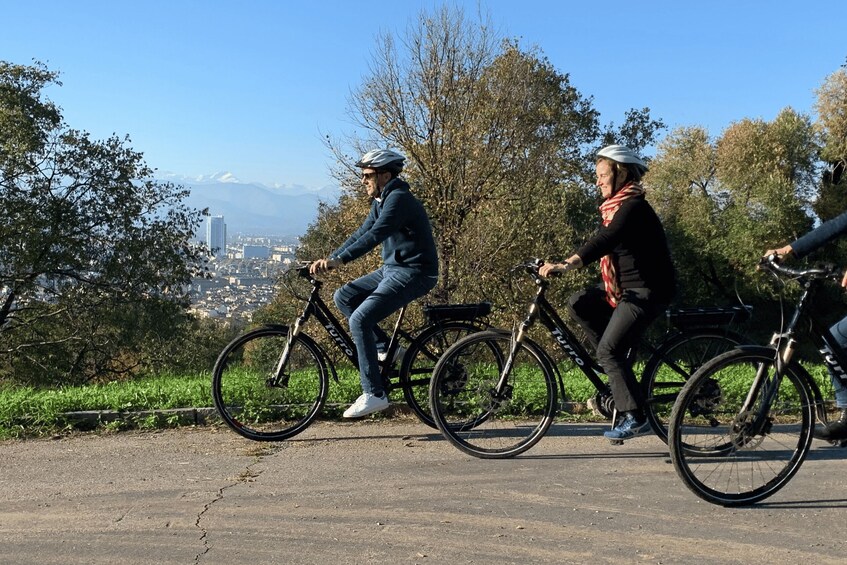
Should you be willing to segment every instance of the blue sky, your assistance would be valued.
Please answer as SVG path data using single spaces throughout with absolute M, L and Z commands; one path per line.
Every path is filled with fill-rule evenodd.
M 319 187 L 332 183 L 327 170 L 332 158 L 320 141 L 321 133 L 340 134 L 353 130 L 346 112 L 350 93 L 368 72 L 377 34 L 387 31 L 400 36 L 423 10 L 431 11 L 441 3 L 430 0 L 354 1 L 218 0 L 1 0 L 0 59 L 28 65 L 34 58 L 61 72 L 62 87 L 50 90 L 49 97 L 61 106 L 68 124 L 103 139 L 113 133 L 130 136 L 132 148 L 143 152 L 148 163 L 161 171 L 194 177 L 228 170 L 242 181 Z M 704 125 L 715 136 L 733 122 L 745 118 L 771 119 L 786 106 L 811 114 L 815 89 L 847 60 L 846 17 L 843 0 L 802 2 L 733 0 L 628 2 L 608 0 L 604 3 L 563 0 L 477 0 L 456 3 L 472 16 L 478 7 L 487 12 L 502 37 L 519 37 L 524 47 L 537 46 L 584 96 L 592 96 L 603 121 L 621 123 L 626 109 L 648 107 L 670 127 Z

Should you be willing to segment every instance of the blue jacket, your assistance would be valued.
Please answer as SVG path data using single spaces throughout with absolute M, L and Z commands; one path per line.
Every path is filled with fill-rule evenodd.
M 415 269 L 428 276 L 438 276 L 438 258 L 430 222 L 422 204 L 410 191 L 408 183 L 398 178 L 394 178 L 386 184 L 379 199 L 374 199 L 369 213 L 363 223 L 330 257 L 338 259 L 345 263 L 355 260 L 382 243 L 383 264 L 389 266 L 397 266 Z
M 809 232 L 790 244 L 794 254 L 798 257 L 802 257 L 808 254 L 846 232 L 847 232 L 847 211 L 840 215 L 824 223 L 817 228 Z

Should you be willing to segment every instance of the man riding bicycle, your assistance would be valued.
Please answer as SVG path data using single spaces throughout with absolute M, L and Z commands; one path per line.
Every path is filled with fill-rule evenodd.
M 339 310 L 348 319 L 352 338 L 357 349 L 363 394 L 342 414 L 346 418 L 360 417 L 386 409 L 390 404 L 380 375 L 379 353 L 387 347 L 389 338 L 377 324 L 396 310 L 429 292 L 436 285 L 438 276 L 438 259 L 430 221 L 422 204 L 410 191 L 409 184 L 397 176 L 403 171 L 405 156 L 390 150 L 377 149 L 367 152 L 355 166 L 362 169 L 361 181 L 372 200 L 370 211 L 363 223 L 343 244 L 326 258 L 315 261 L 310 268 L 312 274 L 319 274 L 355 260 L 381 244 L 383 264 L 379 269 L 344 285 L 335 292 L 334 299 Z

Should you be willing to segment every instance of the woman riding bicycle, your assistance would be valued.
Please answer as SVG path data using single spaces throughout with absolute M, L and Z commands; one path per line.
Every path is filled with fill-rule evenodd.
M 629 350 L 638 343 L 649 325 L 667 307 L 675 293 L 675 273 L 662 224 L 645 197 L 645 191 L 639 182 L 648 165 L 629 148 L 621 145 L 612 145 L 598 151 L 596 163 L 597 185 L 600 189 L 603 201 L 600 207 L 602 225 L 598 232 L 563 263 L 546 263 L 538 270 L 544 277 L 582 267 L 600 259 L 603 284 L 577 293 L 569 299 L 570 315 L 583 327 L 590 342 L 596 350 L 598 362 L 607 374 L 616 409 L 623 415 L 613 429 L 603 433 L 608 439 L 626 439 L 645 432 L 648 425 L 643 409 L 645 400 L 628 354 Z
M 337 307 L 349 321 L 352 338 L 357 349 L 363 394 L 342 414 L 347 418 L 360 417 L 386 409 L 389 403 L 380 374 L 377 352 L 388 344 L 388 337 L 377 324 L 396 310 L 429 292 L 437 284 L 438 268 L 437 253 L 430 222 L 423 205 L 410 191 L 409 184 L 398 177 L 403 168 L 405 157 L 391 150 L 371 150 L 355 165 L 362 169 L 362 183 L 373 200 L 369 214 L 359 228 L 327 258 L 315 261 L 311 266 L 311 274 L 319 274 L 355 260 L 382 243 L 382 267 L 341 287 L 333 296 Z
M 839 236 L 847 232 L 847 211 L 832 219 L 793 242 L 777 249 L 772 249 L 765 252 L 766 256 L 775 254 L 779 257 L 783 257 L 793 254 L 799 258 L 803 257 Z M 814 437 L 825 440 L 834 441 L 847 439 L 847 384 L 843 383 L 839 377 L 831 373 L 830 377 L 835 393 L 836 406 L 842 411 L 839 419 L 828 423 L 824 428 L 815 430 Z M 847 351 L 847 316 L 829 328 L 830 332 L 841 347 Z M 843 287 L 847 288 L 847 273 L 846 271 L 841 283 Z

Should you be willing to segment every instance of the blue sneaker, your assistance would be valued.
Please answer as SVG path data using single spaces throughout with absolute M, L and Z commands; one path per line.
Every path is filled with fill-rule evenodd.
M 613 440 L 622 440 L 645 434 L 649 431 L 649 424 L 646 420 L 642 421 L 638 421 L 632 414 L 627 414 L 622 421 L 621 421 L 611 430 L 604 432 L 604 437 Z

